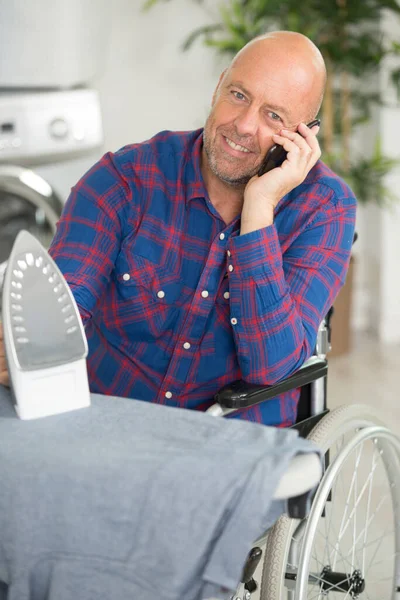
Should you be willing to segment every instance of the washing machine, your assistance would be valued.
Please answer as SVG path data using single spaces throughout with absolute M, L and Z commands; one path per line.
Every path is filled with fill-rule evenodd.
M 49 91 L 0 91 L 0 288 L 7 260 L 17 233 L 24 228 L 35 235 L 47 248 L 55 232 L 56 224 L 71 188 L 90 167 L 99 159 L 103 152 L 103 137 L 101 113 L 98 95 L 95 89 L 81 88 L 81 89 Z

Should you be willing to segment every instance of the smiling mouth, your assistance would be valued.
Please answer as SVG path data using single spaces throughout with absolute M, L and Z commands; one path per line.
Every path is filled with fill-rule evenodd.
M 235 143 L 231 140 L 225 136 L 224 137 L 224 138 L 228 145 L 234 150 L 246 153 L 249 153 L 252 152 L 248 149 L 240 145 Z

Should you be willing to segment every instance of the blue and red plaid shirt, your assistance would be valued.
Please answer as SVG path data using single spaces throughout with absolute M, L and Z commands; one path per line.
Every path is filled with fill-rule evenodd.
M 191 132 L 162 132 L 145 143 L 129 145 L 117 152 L 106 154 L 73 188 L 62 215 L 50 251 L 71 287 L 85 325 L 89 348 L 87 364 L 91 391 L 204 411 L 212 402 L 213 395 L 224 385 L 237 379 L 259 384 L 272 384 L 296 371 L 314 351 L 318 327 L 344 282 L 349 262 L 355 223 L 355 200 L 350 188 L 320 161 L 312 170 L 304 182 L 281 200 L 277 207 L 274 225 L 239 236 L 239 217 L 227 226 L 211 203 L 201 175 L 202 129 Z M 291 425 L 295 420 L 299 392 L 295 390 L 239 413 L 238 417 L 273 425 Z

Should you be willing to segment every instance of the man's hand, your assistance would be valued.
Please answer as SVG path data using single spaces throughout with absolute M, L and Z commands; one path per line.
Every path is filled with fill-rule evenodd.
M 10 385 L 9 381 L 9 377 L 6 362 L 4 340 L 3 329 L 0 321 L 0 384 L 6 386 Z
M 309 172 L 321 155 L 321 151 L 316 136 L 319 130 L 319 126 L 314 126 L 311 130 L 302 122 L 298 127 L 298 131 L 294 132 L 287 130 L 282 130 L 279 135 L 273 135 L 273 142 L 281 145 L 288 152 L 287 157 L 281 166 L 273 169 L 260 177 L 254 176 L 246 186 L 244 194 L 244 202 L 241 215 L 241 235 L 263 228 L 273 223 L 274 210 L 280 199 L 304 181 Z

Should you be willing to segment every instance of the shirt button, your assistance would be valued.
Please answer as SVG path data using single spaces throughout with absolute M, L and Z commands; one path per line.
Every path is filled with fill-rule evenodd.
M 169 399 L 172 398 L 172 393 L 169 391 L 168 390 L 165 394 L 165 397 Z
M 186 349 L 190 349 L 191 345 L 190 343 L 186 342 L 183 344 L 183 348 Z
M 231 273 L 232 272 L 234 268 L 233 265 L 229 265 L 228 269 Z
M 201 294 L 203 298 L 207 298 L 209 294 L 210 293 L 206 290 L 203 290 L 201 293 Z
M 129 273 L 125 273 L 124 275 L 123 273 L 123 279 L 124 281 L 128 281 L 130 279 L 130 275 Z
M 231 320 L 231 324 L 234 325 L 238 324 L 237 323 L 237 319 L 236 318 L 232 318 Z
M 223 234 L 222 232 L 219 237 L 221 239 L 219 240 L 224 240 L 225 236 L 224 232 Z
M 164 298 L 165 296 L 165 292 L 161 290 L 162 291 L 158 291 L 157 294 L 158 298 Z
M 230 294 L 228 291 L 224 293 L 224 297 L 225 299 L 229 299 L 230 295 Z
M 228 249 L 227 254 L 229 258 L 231 255 L 231 253 Z

